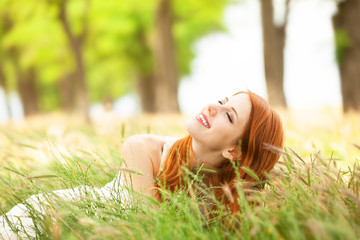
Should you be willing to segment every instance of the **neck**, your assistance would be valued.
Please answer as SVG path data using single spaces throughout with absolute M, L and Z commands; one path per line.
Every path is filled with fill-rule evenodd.
M 194 168 L 196 168 L 201 167 L 209 169 L 216 169 L 216 167 L 215 163 L 219 163 L 223 158 L 222 156 L 222 152 L 218 150 L 212 150 L 200 143 L 194 140 L 192 142 L 192 146 L 195 158 L 195 163 L 196 161 Z

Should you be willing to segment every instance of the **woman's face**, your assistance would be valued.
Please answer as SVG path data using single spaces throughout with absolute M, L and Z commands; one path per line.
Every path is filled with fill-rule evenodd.
M 204 146 L 211 151 L 222 151 L 231 147 L 237 147 L 238 141 L 242 135 L 250 115 L 251 107 L 251 102 L 248 93 L 241 93 L 221 100 L 215 104 L 211 104 L 206 107 L 196 116 L 186 123 L 186 129 L 196 142 Z

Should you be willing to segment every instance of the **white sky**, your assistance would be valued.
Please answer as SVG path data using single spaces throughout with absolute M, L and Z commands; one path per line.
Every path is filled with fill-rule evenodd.
M 208 35 L 194 45 L 196 56 L 192 64 L 192 74 L 181 81 L 179 92 L 179 101 L 182 112 L 186 114 L 195 114 L 208 103 L 215 102 L 238 91 L 249 89 L 266 98 L 266 93 L 263 62 L 262 35 L 259 0 L 244 0 L 239 4 L 228 7 L 225 12 L 225 21 L 229 32 Z M 291 108 L 306 108 L 326 106 L 340 106 L 341 100 L 339 73 L 335 61 L 331 17 L 336 9 L 334 1 L 328 0 L 293 0 L 288 21 L 285 55 L 285 93 L 288 104 Z M 115 103 L 115 111 L 122 116 L 127 116 L 140 111 L 132 94 L 128 95 Z M 281 22 L 283 14 L 283 0 L 275 0 L 275 22 Z M 13 115 L 17 119 L 21 118 L 23 113 L 16 97 L 12 96 Z M 7 114 L 5 110 L 2 92 L 0 91 L 0 123 L 7 123 Z M 99 105 L 94 105 L 91 112 L 97 115 L 101 110 Z
M 194 114 L 206 104 L 232 94 L 240 90 L 249 89 L 265 97 L 266 93 L 263 63 L 263 55 L 261 21 L 259 0 L 244 0 L 241 4 L 228 7 L 225 14 L 225 20 L 229 31 L 225 33 L 213 34 L 202 39 L 195 46 L 197 56 L 192 65 L 192 74 L 181 83 L 179 97 L 181 108 L 185 113 Z M 285 93 L 289 106 L 293 108 L 304 108 L 324 106 L 339 106 L 341 102 L 339 75 L 334 56 L 333 33 L 331 22 L 331 16 L 336 10 L 334 1 L 326 0 L 292 0 L 291 10 L 288 21 L 285 55 Z M 276 22 L 281 22 L 282 12 L 282 0 L 276 0 Z

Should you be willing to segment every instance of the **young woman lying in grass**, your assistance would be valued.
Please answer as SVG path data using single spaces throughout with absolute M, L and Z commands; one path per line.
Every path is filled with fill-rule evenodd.
M 211 104 L 206 107 L 196 116 L 187 122 L 186 127 L 189 135 L 181 139 L 152 135 L 135 135 L 127 139 L 123 145 L 122 154 L 127 169 L 133 170 L 126 176 L 118 174 L 114 180 L 100 189 L 83 186 L 72 189 L 54 191 L 52 194 L 67 200 L 80 200 L 84 194 L 95 196 L 103 200 L 110 198 L 117 198 L 123 203 L 129 200 L 129 194 L 124 187 L 126 185 L 131 186 L 134 191 L 156 198 L 160 203 L 162 199 L 162 187 L 173 192 L 185 185 L 184 178 L 186 168 L 194 172 L 198 169 L 210 169 L 211 171 L 199 171 L 204 184 L 212 188 L 217 200 L 223 203 L 229 211 L 234 212 L 239 210 L 237 202 L 238 195 L 235 184 L 239 177 L 246 181 L 254 181 L 253 175 L 247 168 L 257 175 L 260 180 L 264 179 L 265 173 L 271 171 L 279 158 L 278 154 L 265 146 L 271 145 L 279 148 L 283 148 L 283 130 L 281 121 L 278 115 L 263 98 L 249 91 L 247 92 L 240 92 L 215 104 Z M 41 194 L 37 194 L 11 209 L 6 215 L 0 218 L 0 234 L 6 238 L 13 238 L 17 236 L 37 236 L 29 209 L 41 212 L 46 212 L 46 202 L 49 201 L 48 196 Z M 226 192 L 222 187 L 226 186 Z

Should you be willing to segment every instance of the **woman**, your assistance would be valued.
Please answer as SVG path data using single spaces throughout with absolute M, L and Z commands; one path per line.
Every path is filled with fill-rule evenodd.
M 281 148 L 283 144 L 283 130 L 280 118 L 271 108 L 266 100 L 249 91 L 238 93 L 208 106 L 192 119 L 187 122 L 186 127 L 189 135 L 181 139 L 150 135 L 136 135 L 127 139 L 123 145 L 122 156 L 128 169 L 143 173 L 138 174 L 131 171 L 127 177 L 118 176 L 110 183 L 100 189 L 83 186 L 73 189 L 55 191 L 54 194 L 64 199 L 74 200 L 79 199 L 86 194 L 99 197 L 103 200 L 110 197 L 118 197 L 122 202 L 126 202 L 129 196 L 123 187 L 131 179 L 131 186 L 135 191 L 154 197 L 161 202 L 161 192 L 158 187 L 163 186 L 171 191 L 183 187 L 184 166 L 191 170 L 199 167 L 213 169 L 212 173 L 205 173 L 204 182 L 209 186 L 226 186 L 232 196 L 224 198 L 224 191 L 220 188 L 214 188 L 216 198 L 223 201 L 233 213 L 238 211 L 235 183 L 238 175 L 245 181 L 255 181 L 252 177 L 240 168 L 238 174 L 235 170 L 234 165 L 251 169 L 262 180 L 266 172 L 270 172 L 279 159 L 279 155 L 265 147 L 266 144 Z M 33 223 L 28 213 L 29 206 L 38 211 L 42 212 L 46 211 L 41 203 L 46 202 L 43 193 L 31 197 L 23 203 L 16 206 L 0 219 L 0 233 L 9 238 L 14 237 L 13 230 L 8 226 L 9 222 L 25 231 L 31 236 L 35 236 Z M 18 223 L 20 218 L 22 225 Z

